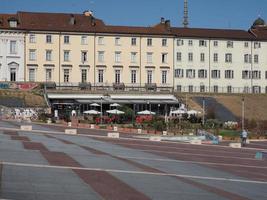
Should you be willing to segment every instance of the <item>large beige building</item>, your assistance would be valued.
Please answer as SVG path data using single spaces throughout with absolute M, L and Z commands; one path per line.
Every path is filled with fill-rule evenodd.
M 267 92 L 267 58 L 265 54 L 267 46 L 267 29 L 264 20 L 257 19 L 249 31 L 237 30 L 179 28 L 171 27 L 170 21 L 161 18 L 160 22 L 153 27 L 111 26 L 94 17 L 90 11 L 80 14 L 39 13 L 19 12 L 11 16 L 13 20 L 17 21 L 16 27 L 2 21 L 4 20 L 11 21 L 4 15 L 0 15 L 0 29 L 7 32 L 12 30 L 24 35 L 24 79 L 28 82 L 54 82 L 59 86 L 78 86 L 81 82 L 95 88 L 100 87 L 125 90 L 133 89 L 160 90 L 176 90 L 180 92 L 236 92 L 240 93 L 245 92 L 263 93 Z
M 158 25 L 149 28 L 139 27 L 129 27 L 109 26 L 105 25 L 102 21 L 94 18 L 90 12 L 86 12 L 82 15 L 42 13 L 34 13 L 18 12 L 18 17 L 21 21 L 19 28 L 25 30 L 25 81 L 50 82 L 56 82 L 58 86 L 76 86 L 80 83 L 89 83 L 93 86 L 102 86 L 121 89 L 131 87 L 137 88 L 146 87 L 152 89 L 158 88 L 169 89 L 173 88 L 173 70 L 174 62 L 173 58 L 174 48 L 174 37 L 171 33 L 170 25 L 169 21 L 162 20 Z

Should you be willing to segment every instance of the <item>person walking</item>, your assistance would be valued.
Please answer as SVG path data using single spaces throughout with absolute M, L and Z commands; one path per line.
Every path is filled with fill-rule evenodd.
M 246 146 L 245 145 L 247 141 L 248 134 L 246 130 L 244 129 L 241 134 L 241 139 L 242 141 L 241 142 L 242 146 Z

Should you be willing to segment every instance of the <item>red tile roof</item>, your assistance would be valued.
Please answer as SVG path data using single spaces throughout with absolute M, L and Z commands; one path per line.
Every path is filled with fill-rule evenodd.
M 19 23 L 16 29 L 20 30 L 33 31 L 46 31 L 69 32 L 103 33 L 118 34 L 131 34 L 136 35 L 140 34 L 145 35 L 151 35 L 174 36 L 181 37 L 204 38 L 217 38 L 226 39 L 249 40 L 255 39 L 255 36 L 248 31 L 241 30 L 221 29 L 214 29 L 192 28 L 179 28 L 171 27 L 166 23 L 160 23 L 154 26 L 150 27 L 117 26 L 113 26 L 107 25 L 101 20 L 90 16 L 85 16 L 84 14 L 58 13 L 47 13 L 25 12 L 19 12 L 16 14 L 0 14 L 0 21 L 2 21 L 2 24 L 0 24 L 0 29 L 11 29 L 8 23 L 8 19 L 13 18 L 17 18 Z M 257 30 L 256 34 L 260 38 L 267 40 L 267 36 L 266 31 L 261 31 Z M 70 23 L 73 16 L 75 20 L 75 24 Z
M 242 30 L 222 29 L 212 29 L 194 28 L 172 28 L 172 32 L 177 36 L 180 37 L 185 37 L 210 38 L 214 38 L 231 39 L 250 40 L 254 38 L 252 34 L 251 34 L 247 31 Z

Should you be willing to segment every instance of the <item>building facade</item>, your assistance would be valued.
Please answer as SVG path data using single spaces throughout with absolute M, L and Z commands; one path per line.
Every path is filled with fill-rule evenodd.
M 23 31 L 16 30 L 12 30 L 12 29 L 16 29 L 18 21 L 16 20 L 18 19 L 13 16 L 9 15 L 4 15 L 2 19 L 0 19 L 0 24 L 6 23 L 6 26 L 8 26 L 11 28 L 8 30 L 0 30 L 0 81 L 20 82 L 24 81 L 24 55 L 25 57 L 24 50 L 24 35 Z
M 11 15 L 0 14 L 1 45 L 0 45 L 1 81 L 51 82 L 55 82 L 59 86 L 78 86 L 82 83 L 87 84 L 95 88 L 105 88 L 125 90 L 138 90 L 142 89 L 156 91 L 163 90 L 183 92 L 248 93 L 267 93 L 267 59 L 266 55 L 267 45 L 267 28 L 263 19 L 257 19 L 249 31 L 237 30 L 180 28 L 171 27 L 170 21 L 163 18 L 156 26 L 148 27 L 111 26 L 94 17 L 90 11 L 82 14 L 66 14 L 17 12 L 17 14 Z

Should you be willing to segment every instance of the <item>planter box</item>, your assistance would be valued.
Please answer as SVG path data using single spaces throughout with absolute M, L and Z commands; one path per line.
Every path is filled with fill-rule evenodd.
M 119 133 L 116 133 L 112 132 L 114 133 L 109 133 L 108 132 L 107 137 L 112 138 L 119 138 Z
M 229 146 L 233 148 L 241 148 L 241 143 L 230 143 Z
M 74 135 L 78 134 L 77 133 L 77 129 L 65 129 L 65 134 Z
M 23 125 L 19 127 L 21 128 L 19 129 L 26 131 L 32 131 L 32 126 L 27 125 Z

